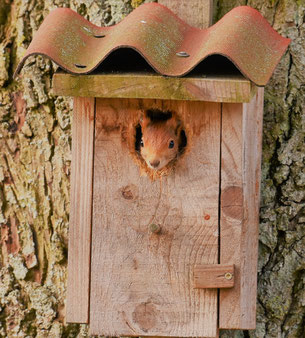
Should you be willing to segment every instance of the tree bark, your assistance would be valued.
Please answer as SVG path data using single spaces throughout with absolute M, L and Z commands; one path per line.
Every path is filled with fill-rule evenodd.
M 248 5 L 258 10 L 281 35 L 292 39 L 290 47 L 278 66 L 265 90 L 263 153 L 262 173 L 261 210 L 258 283 L 257 330 L 247 332 L 224 331 L 221 337 L 290 337 L 305 337 L 305 226 L 305 146 L 304 142 L 305 130 L 305 84 L 304 80 L 305 72 L 305 28 L 304 23 L 305 1 L 281 0 L 268 1 L 260 0 L 220 0 L 215 2 L 215 19 L 217 20 L 234 7 L 241 5 Z
M 69 217 L 69 180 L 71 156 L 71 124 L 72 98 L 54 97 L 51 90 L 51 78 L 57 66 L 42 56 L 30 58 L 17 81 L 12 79 L 13 72 L 39 26 L 50 10 L 56 7 L 70 7 L 97 25 L 110 25 L 118 22 L 143 0 L 106 0 L 102 1 L 84 0 L 28 0 L 0 0 L 0 230 L 1 236 L 0 269 L 0 337 L 75 337 L 87 336 L 87 325 L 65 325 L 65 305 L 68 225 Z M 305 215 L 305 141 L 305 89 L 304 80 L 305 56 L 304 19 L 305 6 L 303 0 L 249 0 L 247 4 L 259 10 L 278 32 L 293 39 L 289 50 L 283 58 L 266 89 L 265 105 L 261 221 L 257 330 L 252 332 L 231 331 L 223 332 L 222 337 L 304 337 L 305 315 L 304 231 Z M 247 2 L 239 0 L 219 0 L 215 2 L 214 16 L 217 20 L 232 8 Z
M 70 7 L 97 25 L 110 25 L 118 22 L 142 1 L 114 0 L 97 1 L 67 0 L 49 1 L 37 0 L 21 1 L 0 0 L 0 150 L 0 224 L 1 228 L 0 285 L 0 337 L 72 337 L 86 335 L 86 326 L 64 324 L 65 320 L 65 307 L 68 223 L 69 219 L 69 179 L 71 160 L 71 132 L 70 121 L 72 109 L 72 98 L 54 97 L 51 91 L 51 79 L 56 67 L 48 59 L 38 56 L 28 61 L 22 72 L 22 76 L 14 81 L 12 77 L 13 72 L 36 31 L 49 11 L 57 7 Z

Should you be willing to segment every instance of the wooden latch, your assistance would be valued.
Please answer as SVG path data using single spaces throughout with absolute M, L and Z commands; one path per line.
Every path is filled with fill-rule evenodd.
M 194 288 L 232 288 L 234 285 L 234 265 L 218 264 L 213 265 L 199 265 L 195 266 L 194 271 Z

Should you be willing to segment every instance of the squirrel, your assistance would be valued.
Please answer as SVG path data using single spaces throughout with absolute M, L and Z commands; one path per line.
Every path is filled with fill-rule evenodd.
M 181 121 L 173 113 L 168 111 L 165 112 L 155 109 L 153 110 L 146 110 L 140 123 L 142 135 L 140 142 L 139 150 L 140 154 L 146 163 L 148 167 L 154 170 L 159 170 L 163 168 L 178 156 L 180 149 L 180 141 Z

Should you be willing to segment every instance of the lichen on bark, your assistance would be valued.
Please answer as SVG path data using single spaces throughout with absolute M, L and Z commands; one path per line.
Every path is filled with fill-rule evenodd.
M 65 303 L 68 223 L 69 217 L 69 180 L 71 160 L 71 120 L 72 102 L 70 98 L 52 96 L 51 79 L 56 67 L 47 58 L 33 56 L 26 64 L 20 78 L 13 80 L 13 72 L 39 26 L 50 10 L 59 7 L 71 7 L 96 25 L 110 25 L 118 22 L 143 1 L 129 0 L 106 0 L 102 1 L 86 0 L 1 0 L 0 5 L 0 218 L 1 235 L 0 272 L 0 337 L 84 337 L 88 335 L 86 325 L 65 325 Z M 236 5 L 247 4 L 258 9 L 281 34 L 292 38 L 291 46 L 279 65 L 266 89 L 265 101 L 263 165 L 260 240 L 257 330 L 250 332 L 222 332 L 223 337 L 304 337 L 305 277 L 304 271 L 305 175 L 304 163 L 305 101 L 304 70 L 305 66 L 304 15 L 305 9 L 304 1 L 282 0 L 219 0 L 215 2 L 214 17 L 218 19 Z

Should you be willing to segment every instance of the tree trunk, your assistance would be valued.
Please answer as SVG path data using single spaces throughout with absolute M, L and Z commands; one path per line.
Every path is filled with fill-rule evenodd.
M 71 156 L 70 120 L 72 108 L 71 98 L 53 97 L 51 90 L 51 79 L 56 67 L 47 58 L 33 56 L 26 64 L 20 78 L 13 82 L 12 74 L 37 29 L 50 10 L 56 7 L 70 7 L 97 25 L 110 25 L 119 21 L 143 0 L 59 0 L 55 1 L 45 0 L 0 0 L 0 224 L 1 228 L 0 277 L 0 337 L 75 337 L 87 336 L 87 325 L 68 325 L 64 323 L 69 205 L 69 179 Z M 305 65 L 304 10 L 304 1 L 251 0 L 247 4 L 258 9 L 280 33 L 293 39 L 290 49 L 277 68 L 265 94 L 264 146 L 261 213 L 261 228 L 259 262 L 258 321 L 257 331 L 249 333 L 228 331 L 222 333 L 222 337 L 300 337 L 304 335 L 305 280 L 304 265 L 305 181 L 304 156 L 305 116 L 304 112 L 305 102 L 304 69 Z M 230 9 L 247 1 L 220 0 L 215 2 L 215 18 L 218 19 Z
M 235 0 L 220 0 L 215 3 L 215 15 L 217 20 L 234 7 L 241 5 L 248 5 L 257 9 L 279 33 L 292 39 L 289 49 L 277 67 L 271 80 L 265 90 L 264 125 L 262 175 L 261 211 L 259 259 L 257 329 L 252 332 L 223 332 L 221 337 L 290 337 L 305 337 L 305 227 L 305 146 L 304 142 L 305 132 L 305 84 L 304 80 L 305 72 L 305 28 L 304 24 L 305 6 L 305 1 L 283 0 L 251 0 L 247 1 Z

